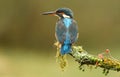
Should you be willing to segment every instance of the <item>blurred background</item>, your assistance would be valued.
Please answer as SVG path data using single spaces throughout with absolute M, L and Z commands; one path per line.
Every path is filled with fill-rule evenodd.
M 96 77 L 120 77 L 120 73 L 111 71 L 108 75 L 109 76 L 104 76 L 102 73 L 102 69 L 98 68 L 99 69 L 92 69 L 94 70 L 87 69 L 87 71 L 83 72 L 78 69 L 78 65 L 71 56 L 68 56 L 68 59 L 69 65 L 64 72 L 61 71 L 58 63 L 56 63 L 55 59 L 56 49 L 53 44 L 56 40 L 54 35 L 55 33 L 55 24 L 58 18 L 56 17 L 48 16 L 44 16 L 40 14 L 44 12 L 56 10 L 58 8 L 63 7 L 67 7 L 72 9 L 74 13 L 74 18 L 77 22 L 79 27 L 79 39 L 76 44 L 77 45 L 81 45 L 86 50 L 90 53 L 96 55 L 102 52 L 106 49 L 110 49 L 112 56 L 120 60 L 119 52 L 120 50 L 120 0 L 1 0 L 0 3 L 0 77 L 50 77 L 48 76 L 55 77 L 75 77 L 80 76 L 89 77 L 87 76 Z

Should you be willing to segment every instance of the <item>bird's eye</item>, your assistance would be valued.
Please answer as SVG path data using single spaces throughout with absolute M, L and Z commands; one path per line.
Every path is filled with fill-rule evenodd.
M 56 12 L 57 14 L 62 15 L 65 13 L 63 12 Z

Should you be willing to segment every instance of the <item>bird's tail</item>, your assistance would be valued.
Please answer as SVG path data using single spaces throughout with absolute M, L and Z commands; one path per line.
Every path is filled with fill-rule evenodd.
M 71 44 L 63 44 L 61 47 L 61 55 L 63 55 L 69 53 L 71 50 Z

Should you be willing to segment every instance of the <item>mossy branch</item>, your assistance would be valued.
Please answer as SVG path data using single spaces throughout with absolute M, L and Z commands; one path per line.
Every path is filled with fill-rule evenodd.
M 106 76 L 109 72 L 109 70 L 118 71 L 116 72 L 120 71 L 120 61 L 119 61 L 111 56 L 109 53 L 108 56 L 103 56 L 103 53 L 101 58 L 101 56 L 95 56 L 87 53 L 87 51 L 86 51 L 80 46 L 72 46 L 72 50 L 70 54 L 74 59 L 75 57 L 75 61 L 76 61 L 80 64 L 79 68 L 81 68 L 79 69 L 84 71 L 84 68 L 81 67 L 84 65 L 91 65 L 97 67 L 103 68 L 103 72 Z
M 103 68 L 103 72 L 106 76 L 109 72 L 109 70 L 111 70 L 119 72 L 120 70 L 120 61 L 112 57 L 112 55 L 110 53 L 109 49 L 106 49 L 106 51 L 102 53 L 98 54 L 98 56 L 92 55 L 90 54 L 81 47 L 83 46 L 72 46 L 72 49 L 70 53 L 69 52 L 69 56 L 70 54 L 75 60 L 76 61 L 80 64 L 79 65 L 80 70 L 84 71 L 85 70 L 82 66 L 86 65 L 89 66 L 95 66 L 96 68 L 98 67 Z M 58 42 L 57 42 L 53 44 L 57 47 L 57 52 L 56 57 L 59 63 L 60 63 L 60 67 L 61 67 L 63 71 L 65 67 L 66 67 L 67 63 L 66 55 L 68 54 L 63 55 L 60 54 L 60 52 L 61 44 Z

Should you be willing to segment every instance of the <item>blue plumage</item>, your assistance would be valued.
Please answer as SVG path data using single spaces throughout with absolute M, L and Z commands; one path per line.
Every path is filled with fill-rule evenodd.
M 77 38 L 77 34 L 78 32 L 76 23 L 73 19 L 69 18 L 62 18 L 61 20 L 60 18 L 56 25 L 56 36 L 58 41 L 62 44 L 61 49 L 61 51 L 60 51 L 62 55 L 66 54 L 70 52 L 71 52 L 71 47 L 72 43 L 74 43 L 75 42 Z
M 61 55 L 63 55 L 69 53 L 71 50 L 71 44 L 63 44 L 61 47 L 61 51 L 60 49 Z
M 66 28 L 65 39 L 61 47 L 61 54 L 63 55 L 69 53 L 71 50 L 71 46 L 70 35 L 69 30 L 68 30 L 72 22 L 72 19 L 68 18 L 64 18 L 63 21 L 63 23 Z
M 70 24 L 71 26 L 72 21 L 73 20 L 69 18 L 65 18 L 63 19 L 64 25 L 67 27 L 65 28 L 69 28 Z

